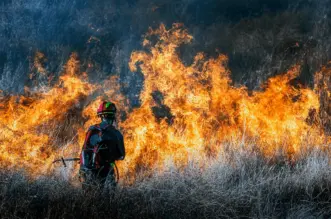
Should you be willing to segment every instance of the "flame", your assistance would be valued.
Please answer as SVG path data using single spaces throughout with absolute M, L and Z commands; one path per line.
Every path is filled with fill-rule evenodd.
M 56 137 L 60 128 L 60 124 L 66 119 L 67 113 L 77 105 L 93 91 L 94 87 L 74 74 L 79 68 L 79 62 L 76 60 L 77 56 L 73 53 L 65 68 L 65 74 L 61 76 L 57 85 L 45 92 L 26 94 L 26 96 L 12 96 L 1 99 L 1 120 L 0 124 L 1 128 L 0 142 L 1 146 L 0 151 L 0 163 L 2 168 L 20 168 L 25 169 L 31 173 L 39 174 L 46 173 L 51 167 L 52 162 L 56 155 L 56 149 L 64 145 L 56 145 L 61 141 Z
M 181 24 L 174 24 L 169 30 L 163 25 L 156 29 L 149 29 L 143 40 L 144 51 L 132 51 L 129 65 L 131 72 L 141 72 L 144 77 L 144 87 L 140 94 L 141 107 L 129 109 L 129 100 L 121 93 L 119 78 L 114 76 L 98 85 L 90 84 L 85 73 L 80 73 L 78 55 L 73 54 L 64 68 L 64 72 L 55 86 L 45 91 L 28 91 L 22 96 L 0 94 L 0 146 L 0 164 L 2 168 L 23 168 L 36 175 L 49 172 L 53 159 L 62 154 L 78 156 L 85 137 L 85 132 L 89 126 L 99 122 L 95 112 L 101 100 L 108 99 L 114 101 L 120 113 L 117 126 L 123 132 L 127 153 L 125 161 L 118 162 L 122 174 L 133 174 L 149 169 L 157 168 L 161 170 L 170 162 L 180 167 L 193 160 L 202 164 L 207 162 L 208 157 L 216 157 L 221 153 L 228 142 L 244 147 L 251 142 L 265 157 L 274 157 L 282 150 L 291 159 L 309 149 L 309 144 L 318 147 L 330 143 L 330 137 L 326 136 L 319 120 L 321 92 L 326 102 L 330 100 L 330 95 L 326 97 L 327 88 L 320 86 L 315 90 L 294 85 L 293 82 L 300 72 L 300 66 L 295 66 L 286 73 L 271 78 L 257 91 L 249 92 L 245 86 L 234 86 L 231 80 L 231 73 L 227 66 L 228 59 L 224 54 L 214 58 L 208 58 L 202 53 L 195 54 L 192 64 L 185 64 L 180 58 L 177 52 L 179 46 L 190 43 L 193 38 Z M 321 77 L 328 71 L 324 70 L 316 75 L 315 84 L 323 84 L 327 77 Z M 37 59 L 43 56 L 38 53 Z
M 176 51 L 179 46 L 190 42 L 193 38 L 179 24 L 175 24 L 168 31 L 163 24 L 156 30 L 149 30 L 145 37 L 143 44 L 148 51 L 136 51 L 132 53 L 129 65 L 132 72 L 141 71 L 145 78 L 143 91 L 140 95 L 141 107 L 133 111 L 128 118 L 121 125 L 126 134 L 125 139 L 128 144 L 127 169 L 133 171 L 146 167 L 157 166 L 162 167 L 166 161 L 172 161 L 179 165 L 187 163 L 189 159 L 204 162 L 206 156 L 215 156 L 222 150 L 222 143 L 232 141 L 238 142 L 245 138 L 254 139 L 254 142 L 265 156 L 273 157 L 281 150 L 285 150 L 287 156 L 291 157 L 305 149 L 308 138 L 317 145 L 325 142 L 325 137 L 319 127 L 308 125 L 307 119 L 311 110 L 319 111 L 319 98 L 313 90 L 291 85 L 291 81 L 297 77 L 301 69 L 297 65 L 286 73 L 270 79 L 263 86 L 261 91 L 255 91 L 249 94 L 246 87 L 234 87 L 230 78 L 230 72 L 227 66 L 227 57 L 223 55 L 208 59 L 201 53 L 196 54 L 192 65 L 185 65 L 180 58 Z M 157 37 L 158 41 L 152 46 L 151 37 Z

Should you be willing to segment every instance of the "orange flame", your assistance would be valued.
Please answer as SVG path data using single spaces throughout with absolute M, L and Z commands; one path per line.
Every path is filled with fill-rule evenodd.
M 128 156 L 126 165 L 129 170 L 136 170 L 142 167 L 163 166 L 165 161 L 171 160 L 178 164 L 186 164 L 189 159 L 204 162 L 205 156 L 216 155 L 220 152 L 223 142 L 240 140 L 244 137 L 254 139 L 259 148 L 265 156 L 273 156 L 280 150 L 286 150 L 288 156 L 293 156 L 305 147 L 308 138 L 317 145 L 323 143 L 325 138 L 319 127 L 309 125 L 306 120 L 311 110 L 319 110 L 319 99 L 313 90 L 292 86 L 291 82 L 299 73 L 299 67 L 295 67 L 285 74 L 269 79 L 261 91 L 256 91 L 249 95 L 246 87 L 235 87 L 231 85 L 230 72 L 227 67 L 227 59 L 223 54 L 215 58 L 206 59 L 202 53 L 196 54 L 193 64 L 185 66 L 175 51 L 181 44 L 190 42 L 192 38 L 180 25 L 176 24 L 168 31 L 162 24 L 158 30 L 149 30 L 143 45 L 148 48 L 148 52 L 140 51 L 133 52 L 129 64 L 131 71 L 141 71 L 145 77 L 144 88 L 140 96 L 141 102 L 141 107 L 134 110 L 126 121 L 120 124 L 126 134 L 125 139 L 128 144 Z M 158 41 L 152 46 L 148 38 L 152 36 L 158 37 Z M 159 97 L 154 96 L 159 93 Z
M 144 87 L 140 95 L 141 106 L 130 111 L 128 101 L 121 93 L 117 77 L 112 77 L 101 85 L 93 85 L 87 82 L 85 77 L 80 76 L 78 56 L 73 54 L 65 67 L 65 74 L 61 76 L 57 85 L 45 92 L 30 92 L 23 96 L 6 96 L 1 94 L 0 105 L 1 116 L 0 129 L 0 165 L 5 168 L 22 167 L 34 174 L 48 172 L 51 167 L 51 161 L 61 153 L 78 156 L 88 127 L 99 122 L 94 112 L 102 99 L 109 99 L 115 102 L 119 110 L 126 113 L 126 119 L 122 121 L 118 118 L 118 126 L 124 134 L 127 153 L 126 160 L 118 163 L 122 173 L 133 174 L 138 171 L 153 168 L 162 169 L 169 161 L 183 167 L 191 160 L 204 163 L 207 157 L 215 157 L 222 152 L 224 142 L 238 142 L 245 147 L 245 141 L 252 141 L 266 157 L 272 157 L 282 150 L 291 158 L 308 149 L 308 143 L 313 143 L 316 148 L 331 141 L 325 134 L 317 121 L 311 122 L 313 112 L 320 112 L 320 97 L 311 89 L 291 85 L 292 81 L 298 76 L 300 69 L 297 65 L 284 74 L 269 79 L 260 90 L 249 93 L 246 87 L 233 87 L 227 64 L 227 57 L 223 55 L 208 60 L 202 52 L 195 56 L 192 65 L 184 65 L 176 51 L 180 45 L 190 43 L 193 38 L 179 23 L 167 30 L 162 24 L 157 30 L 149 29 L 143 41 L 144 51 L 133 51 L 129 65 L 132 72 L 140 71 L 144 76 Z M 92 99 L 94 100 L 85 107 L 86 103 Z
M 50 168 L 52 162 L 56 155 L 56 149 L 64 145 L 55 145 L 59 142 L 56 135 L 59 128 L 58 123 L 64 120 L 70 110 L 80 103 L 82 99 L 87 97 L 95 88 L 91 85 L 78 78 L 73 72 L 77 71 L 79 64 L 76 59 L 76 55 L 73 55 L 68 62 L 66 69 L 66 74 L 60 77 L 59 82 L 56 86 L 50 89 L 46 92 L 36 93 L 24 96 L 13 96 L 5 98 L 1 101 L 1 106 L 0 110 L 1 114 L 1 131 L 0 140 L 1 144 L 0 153 L 0 163 L 2 168 L 23 168 L 32 173 L 46 173 Z

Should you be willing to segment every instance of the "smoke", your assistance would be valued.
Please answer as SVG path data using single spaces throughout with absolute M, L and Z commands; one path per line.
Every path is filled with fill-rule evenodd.
M 330 26 L 328 5 L 330 1 L 288 0 L 244 0 L 222 1 L 208 0 L 204 1 L 192 0 L 158 0 L 153 2 L 146 0 L 54 0 L 4 0 L 0 5 L 0 89 L 7 93 L 22 93 L 25 86 L 40 88 L 55 81 L 62 71 L 62 67 L 73 51 L 80 55 L 81 70 L 87 72 L 91 81 L 97 83 L 112 75 L 119 75 L 122 83 L 121 90 L 131 101 L 132 106 L 139 105 L 138 95 L 141 90 L 143 82 L 142 74 L 129 72 L 128 64 L 131 52 L 141 49 L 141 38 L 149 27 L 156 27 L 163 23 L 168 27 L 175 22 L 183 23 L 195 37 L 192 45 L 180 47 L 178 51 L 185 64 L 190 64 L 196 51 L 203 51 L 211 57 L 221 53 L 229 55 L 229 64 L 234 83 L 247 86 L 251 89 L 257 89 L 261 83 L 270 77 L 283 72 L 295 64 L 301 64 L 304 68 L 299 80 L 303 84 L 312 86 L 312 74 L 330 59 Z M 44 54 L 41 64 L 47 74 L 41 75 L 38 68 L 34 68 L 36 52 Z

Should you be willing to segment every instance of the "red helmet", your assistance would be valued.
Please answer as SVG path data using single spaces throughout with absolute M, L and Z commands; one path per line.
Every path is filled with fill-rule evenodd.
M 100 115 L 108 114 L 109 115 L 114 115 L 114 117 L 117 110 L 115 104 L 109 101 L 105 101 L 101 103 L 97 110 L 97 114 Z

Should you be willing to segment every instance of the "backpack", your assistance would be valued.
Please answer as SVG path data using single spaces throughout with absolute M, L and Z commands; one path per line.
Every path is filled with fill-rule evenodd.
M 116 160 L 118 160 L 125 156 L 125 153 L 123 141 L 123 137 L 121 133 L 111 125 L 105 126 L 96 125 L 90 127 L 90 130 L 94 132 L 90 139 L 90 143 L 93 147 L 92 162 L 92 167 L 99 168 L 103 166 L 108 165 Z

